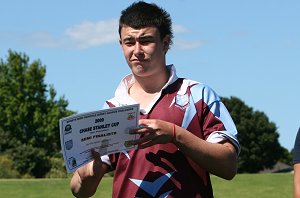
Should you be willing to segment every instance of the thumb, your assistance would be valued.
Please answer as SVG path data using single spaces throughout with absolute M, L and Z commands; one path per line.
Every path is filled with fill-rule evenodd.
M 99 153 L 94 150 L 96 149 L 91 149 L 91 153 L 93 160 L 93 165 L 92 169 L 93 173 L 92 175 L 98 175 L 100 172 L 101 167 L 102 163 L 102 161 Z

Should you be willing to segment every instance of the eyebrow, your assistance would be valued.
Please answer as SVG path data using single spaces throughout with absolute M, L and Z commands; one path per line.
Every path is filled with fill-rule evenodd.
M 136 38 L 136 39 L 140 41 L 146 40 L 150 40 L 154 39 L 154 36 L 150 35 L 142 35 Z M 131 36 L 127 36 L 127 37 L 123 39 L 122 38 L 123 42 L 128 41 L 135 40 L 135 37 Z
M 149 40 L 154 39 L 154 36 L 150 35 L 144 35 L 143 37 L 143 35 L 140 37 L 138 37 L 138 40 L 148 40 L 151 39 Z

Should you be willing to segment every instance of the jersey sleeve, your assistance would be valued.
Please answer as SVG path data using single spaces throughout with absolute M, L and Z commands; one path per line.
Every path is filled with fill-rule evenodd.
M 221 142 L 225 140 L 229 140 L 236 148 L 238 153 L 240 152 L 240 145 L 237 138 L 238 133 L 235 125 L 227 109 L 218 96 L 215 91 L 208 86 L 204 84 L 199 83 L 191 88 L 191 94 L 192 92 L 194 102 L 196 106 L 197 110 L 201 115 L 201 120 L 200 120 L 205 139 L 210 142 L 215 143 Z

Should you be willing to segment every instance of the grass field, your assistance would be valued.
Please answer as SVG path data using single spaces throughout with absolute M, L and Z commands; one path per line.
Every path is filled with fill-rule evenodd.
M 214 176 L 212 176 L 212 180 L 215 198 L 235 198 L 239 197 L 246 198 L 287 198 L 292 197 L 293 191 L 293 174 L 239 174 L 231 181 L 227 181 Z M 2 179 L 0 182 L 0 197 L 7 198 L 64 198 L 73 197 L 69 189 L 69 179 Z M 105 177 L 101 182 L 101 186 L 93 197 L 111 197 L 111 191 L 112 177 Z
M 288 173 L 284 174 L 281 174 L 240 174 L 235 177 L 232 181 L 227 181 L 214 176 L 212 176 L 212 180 L 214 191 L 215 198 L 293 198 L 293 174 Z

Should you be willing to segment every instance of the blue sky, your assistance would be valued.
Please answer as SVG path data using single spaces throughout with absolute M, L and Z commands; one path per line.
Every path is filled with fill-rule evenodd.
M 174 36 L 174 44 L 167 56 L 167 63 L 175 65 L 179 76 L 188 78 L 208 84 L 221 96 L 227 97 L 232 96 L 238 97 L 255 110 L 265 112 L 269 119 L 277 125 L 280 136 L 279 141 L 283 147 L 292 150 L 297 130 L 300 126 L 300 107 L 298 103 L 300 99 L 299 77 L 300 69 L 300 1 L 295 0 L 283 1 L 264 0 L 238 1 L 160 0 L 154 2 L 166 9 L 171 15 L 173 22 Z M 86 1 L 57 0 L 49 1 L 28 0 L 24 1 L 10 0 L 0 0 L 0 58 L 5 60 L 8 54 L 8 49 L 25 53 L 30 57 L 31 61 L 39 59 L 46 67 L 47 71 L 45 80 L 47 84 L 53 84 L 59 96 L 64 96 L 69 102 L 69 109 L 79 112 L 85 112 L 99 109 L 105 100 L 112 97 L 115 89 L 123 76 L 130 72 L 118 44 L 117 23 L 121 10 L 128 6 L 133 1 L 125 0 L 119 1 L 115 0 L 107 1 L 92 0 Z

